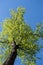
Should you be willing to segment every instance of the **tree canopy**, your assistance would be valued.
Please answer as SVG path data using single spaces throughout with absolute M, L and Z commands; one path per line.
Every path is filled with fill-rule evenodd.
M 11 51 L 12 51 L 13 47 L 12 45 L 13 45 L 12 42 L 14 42 L 15 41 L 17 46 L 18 45 L 18 48 L 17 48 L 17 55 L 22 59 L 23 63 L 25 63 L 26 65 L 36 65 L 36 61 L 38 57 L 36 55 L 40 50 L 42 47 L 38 42 L 39 39 L 41 38 L 41 39 L 43 39 L 43 24 L 39 24 L 36 26 L 36 29 L 34 30 L 31 29 L 31 26 L 25 23 L 25 20 L 24 19 L 25 8 L 22 8 L 22 7 L 17 8 L 17 11 L 11 10 L 10 14 L 11 13 L 11 17 L 4 20 L 4 22 L 2 22 L 2 31 L 0 32 L 0 47 L 2 47 L 0 50 L 2 51 L 0 52 L 0 64 L 2 64 L 6 60 L 11 53 Z M 3 54 L 3 52 L 5 53 Z M 14 43 L 15 44 L 15 43 Z M 1 53 L 2 52 L 2 53 Z M 3 61 L 4 60 L 4 61 Z M 2 61 L 3 61 L 3 62 Z

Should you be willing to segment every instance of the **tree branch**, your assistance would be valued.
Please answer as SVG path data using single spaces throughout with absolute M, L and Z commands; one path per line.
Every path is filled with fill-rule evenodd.
M 17 49 L 16 44 L 15 46 L 16 42 L 15 44 L 14 43 L 13 41 L 12 44 L 13 44 L 15 45 L 13 46 L 13 47 L 12 51 L 10 55 L 7 59 L 3 64 L 4 65 L 13 65 L 17 56 Z

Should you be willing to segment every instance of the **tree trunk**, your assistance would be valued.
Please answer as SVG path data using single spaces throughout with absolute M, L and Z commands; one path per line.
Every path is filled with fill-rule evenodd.
M 13 49 L 12 48 L 12 53 L 11 51 L 10 57 L 6 58 L 8 59 L 2 64 L 5 65 L 14 65 L 14 62 L 17 56 L 17 47 L 15 45 Z

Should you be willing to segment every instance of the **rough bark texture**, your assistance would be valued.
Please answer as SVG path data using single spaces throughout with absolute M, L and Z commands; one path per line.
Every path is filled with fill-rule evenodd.
M 7 58 L 7 60 L 2 64 L 5 65 L 14 65 L 14 62 L 16 58 L 17 54 L 17 46 L 14 46 L 14 47 L 10 55 L 11 56 Z

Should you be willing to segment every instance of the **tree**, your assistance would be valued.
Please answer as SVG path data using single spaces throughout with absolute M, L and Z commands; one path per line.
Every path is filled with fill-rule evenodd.
M 25 20 L 24 20 L 24 13 L 25 13 L 25 9 L 24 8 L 18 8 L 17 11 L 11 10 L 11 18 L 8 18 L 4 20 L 4 22 L 2 23 L 2 30 L 0 34 L 0 45 L 3 48 L 4 47 L 4 50 L 2 49 L 4 51 L 6 52 L 4 53 L 4 57 L 0 54 L 1 61 L 4 60 L 3 65 L 13 65 L 17 56 L 18 55 L 26 65 L 36 65 L 36 60 L 37 60 L 37 57 L 36 54 L 39 52 L 42 47 L 40 44 L 38 44 L 38 42 L 37 42 L 41 38 L 43 39 L 43 25 L 37 25 L 36 30 L 33 31 L 30 26 L 31 26 L 25 23 Z M 5 50 L 5 49 L 7 49 Z M 2 63 L 2 62 L 1 63 Z

